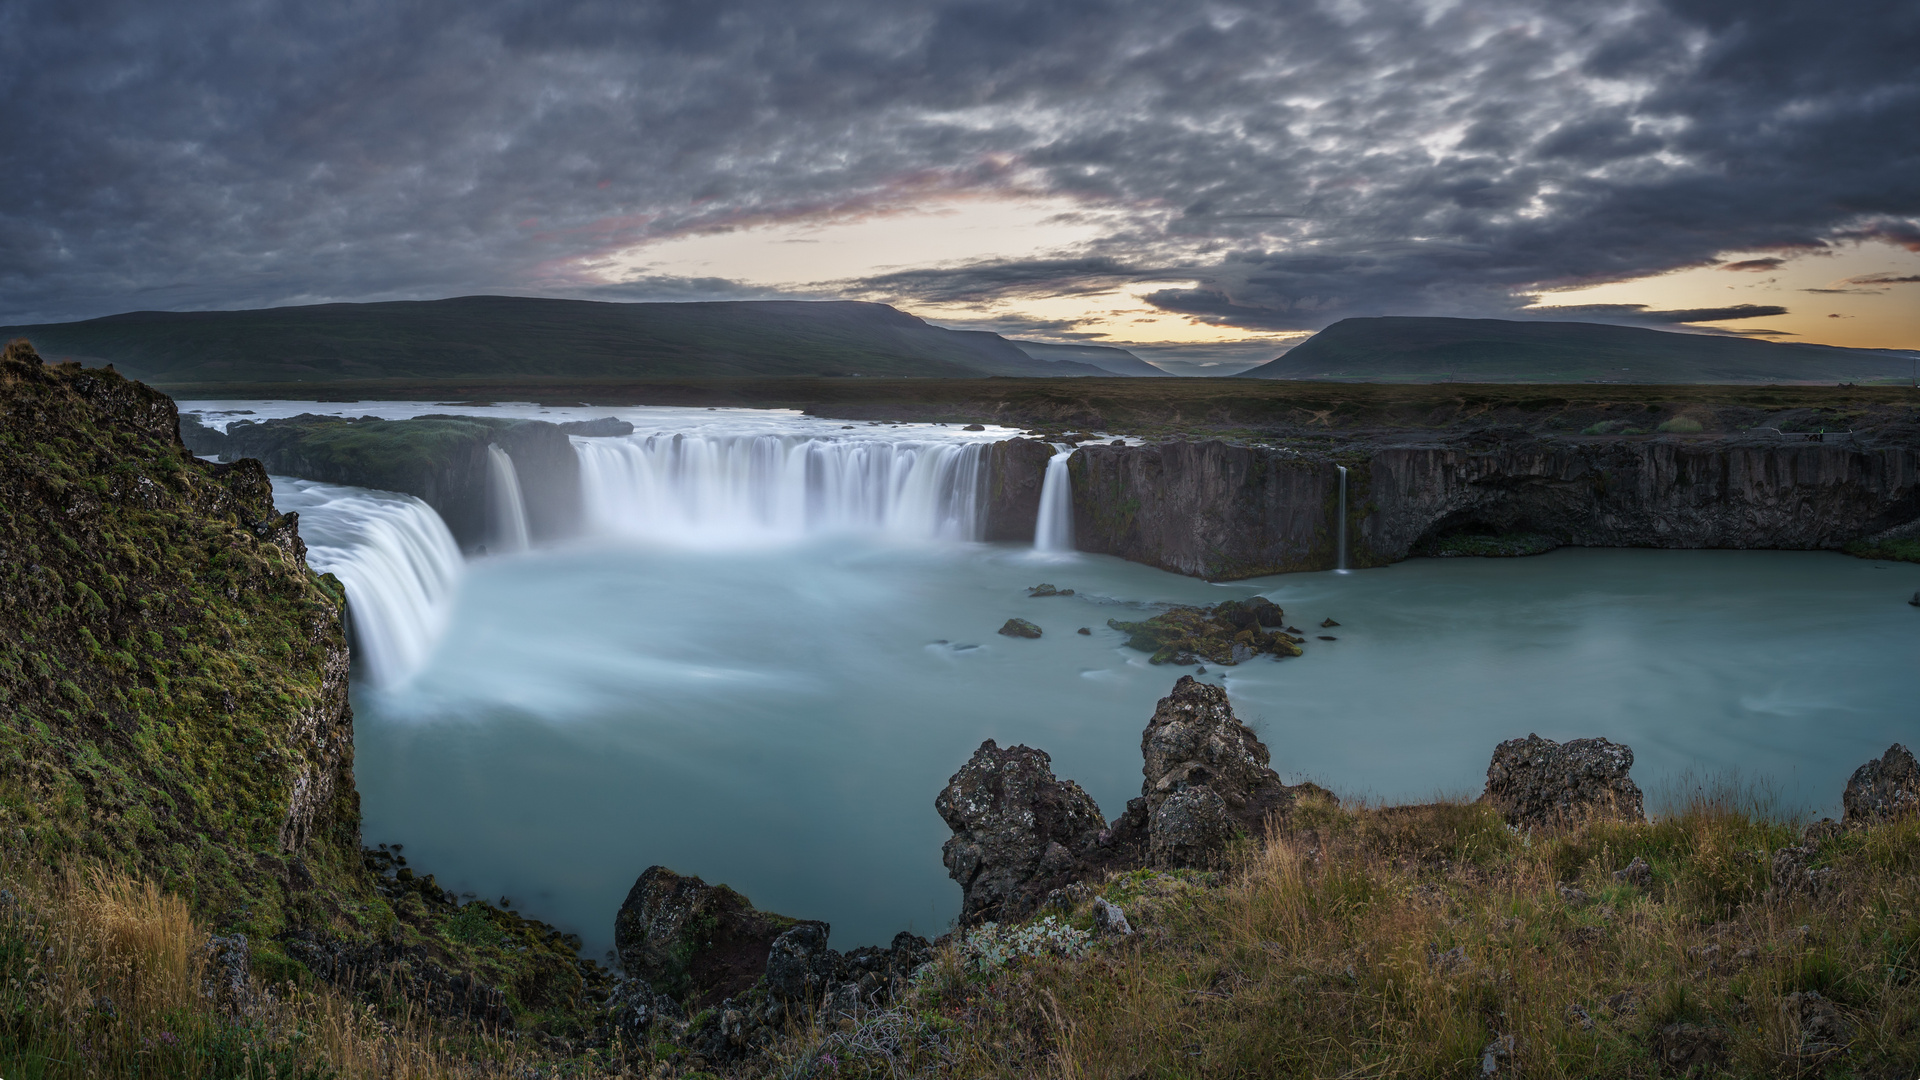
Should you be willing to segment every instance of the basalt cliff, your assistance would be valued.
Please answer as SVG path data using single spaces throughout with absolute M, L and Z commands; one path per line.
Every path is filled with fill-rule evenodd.
M 1340 566 L 1342 469 L 1345 473 L 1345 564 L 1355 568 L 1388 564 L 1463 535 L 1532 533 L 1562 544 L 1609 547 L 1839 549 L 1856 541 L 1920 536 L 1920 453 L 1909 439 L 1816 441 L 1803 437 L 1544 437 L 1521 431 L 1475 435 L 1421 444 L 1351 445 L 1308 451 L 1219 440 L 1173 440 L 1145 445 L 1082 444 L 1070 458 L 1076 547 L 1213 580 Z M 989 482 L 996 493 L 1036 490 L 1046 462 L 1041 454 L 995 454 Z M 1029 503 L 995 498 L 990 535 L 1031 534 Z

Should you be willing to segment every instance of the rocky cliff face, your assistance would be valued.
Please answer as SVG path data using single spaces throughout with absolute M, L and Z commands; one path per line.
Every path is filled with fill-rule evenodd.
M 1216 581 L 1338 565 L 1340 465 L 1348 467 L 1348 564 L 1361 567 L 1397 562 L 1426 540 L 1466 531 L 1533 532 L 1568 544 L 1602 546 L 1835 549 L 1860 538 L 1907 534 L 1920 525 L 1920 454 L 1912 445 L 1657 439 L 1542 439 L 1519 433 L 1445 445 L 1366 447 L 1321 456 L 1216 441 L 1081 447 L 1071 459 L 1077 547 Z M 1037 489 L 1045 458 L 995 454 L 993 490 Z
M 46 365 L 20 341 L 0 358 L 0 677 L 1 829 L 14 843 L 53 854 L 77 851 L 137 866 L 191 897 L 201 912 L 269 934 L 303 912 L 319 918 L 325 886 L 352 882 L 360 863 L 343 594 L 337 582 L 309 571 L 294 517 L 275 513 L 266 474 L 255 461 L 217 466 L 195 460 L 178 441 L 172 401 L 110 371 Z
M 1524 440 L 1483 449 L 1453 448 L 1388 449 L 1372 454 L 1351 504 L 1366 509 L 1358 521 L 1356 552 L 1369 563 L 1401 559 L 1421 537 L 1470 526 L 1544 533 L 1574 545 L 1685 548 L 1832 549 L 1920 519 L 1920 456 L 1912 446 L 1859 447 L 1836 443 L 1752 443 L 1668 440 L 1591 442 Z
M 988 460 L 984 539 L 990 541 L 1032 542 L 1035 534 L 1044 473 L 1053 451 L 1049 444 L 1036 440 L 1018 438 L 994 443 Z
M 231 425 L 223 438 L 202 430 L 192 435 L 195 451 L 259 459 L 269 472 L 311 480 L 402 492 L 417 496 L 435 509 L 465 549 L 486 543 L 489 501 L 488 445 L 499 445 L 514 463 L 534 540 L 551 540 L 577 535 L 582 520 L 579 462 L 566 432 L 558 425 L 535 420 L 516 421 L 481 417 L 432 415 L 397 421 L 304 415 L 297 417 Z

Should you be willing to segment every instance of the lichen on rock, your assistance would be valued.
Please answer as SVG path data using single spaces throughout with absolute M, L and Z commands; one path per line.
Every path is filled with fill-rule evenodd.
M 1483 799 L 1499 810 L 1510 825 L 1523 828 L 1562 828 L 1593 817 L 1637 821 L 1644 820 L 1642 792 L 1629 776 L 1634 757 L 1630 747 L 1601 738 L 1578 739 L 1560 743 L 1531 734 L 1524 739 L 1507 740 L 1497 746 L 1489 766 Z
M 1038 909 L 1048 891 L 1071 881 L 1080 857 L 1097 843 L 1105 822 L 1095 801 L 1073 781 L 1055 778 L 1046 752 L 1024 746 L 1002 748 L 989 738 L 936 796 L 935 809 L 954 832 L 941 851 L 950 876 L 963 888 L 962 923 L 1017 918 Z
M 1881 757 L 1863 764 L 1850 777 L 1843 794 L 1844 820 L 1847 824 L 1886 822 L 1920 811 L 1920 765 L 1904 745 L 1895 743 Z

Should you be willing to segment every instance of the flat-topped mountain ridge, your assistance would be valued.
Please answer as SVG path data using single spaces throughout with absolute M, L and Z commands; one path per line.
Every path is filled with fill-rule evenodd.
M 732 301 L 685 303 L 623 303 L 497 296 L 472 296 L 440 300 L 332 304 L 237 311 L 135 312 L 76 322 L 0 328 L 0 340 L 27 336 L 51 358 L 115 367 L 159 386 L 208 382 L 327 382 L 356 379 L 500 376 L 637 377 L 738 376 L 854 376 L 941 377 L 1106 375 L 1100 368 L 1074 361 L 1037 359 L 994 333 L 945 329 L 883 304 L 846 301 Z
M 1343 319 L 1243 377 L 1268 379 L 1570 383 L 1595 382 L 1634 384 L 1716 383 L 1817 383 L 1905 381 L 1913 369 L 1913 354 L 1894 350 L 1851 349 L 1803 343 L 1787 343 L 1593 323 L 1391 316 Z

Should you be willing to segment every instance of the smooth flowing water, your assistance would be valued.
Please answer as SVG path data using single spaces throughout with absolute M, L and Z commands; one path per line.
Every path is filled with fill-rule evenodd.
M 946 834 L 932 798 L 984 737 L 1042 747 L 1112 815 L 1140 788 L 1139 735 L 1155 703 L 1187 669 L 1152 666 L 1104 624 L 1167 604 L 1267 594 L 1310 630 L 1306 656 L 1208 671 L 1271 748 L 1277 770 L 1352 795 L 1395 800 L 1478 793 L 1493 746 L 1504 738 L 1608 736 L 1635 748 L 1635 776 L 1654 797 L 1686 777 L 1733 773 L 1770 782 L 1787 806 L 1833 813 L 1849 771 L 1897 739 L 1912 741 L 1911 704 L 1920 685 L 1920 626 L 1905 599 L 1920 587 L 1920 568 L 1817 553 L 1565 549 L 1529 559 L 1416 560 L 1373 571 L 1292 575 L 1216 586 L 1108 558 L 964 541 L 959 433 L 804 430 L 793 420 L 753 433 L 709 412 L 698 455 L 655 440 L 582 440 L 582 462 L 605 458 L 587 497 L 603 527 L 595 541 L 469 563 L 445 633 L 412 680 L 355 686 L 357 763 L 368 841 L 402 841 L 414 863 L 454 889 L 512 898 L 529 913 L 581 934 L 596 955 L 610 944 L 612 915 L 637 873 L 655 862 L 735 886 L 767 909 L 833 922 L 836 947 L 884 941 L 899 929 L 939 932 L 959 905 L 938 853 Z M 864 517 L 806 517 L 769 481 L 820 449 L 755 441 L 768 434 L 891 444 L 887 509 Z M 945 456 L 943 508 L 899 517 L 901 482 Z M 993 630 L 1014 615 L 1042 626 L 1041 640 L 1001 638 Z M 652 491 L 649 513 L 621 520 L 613 509 L 626 492 Z M 730 493 L 692 512 L 684 498 L 713 484 Z M 1025 587 L 1045 580 L 1075 596 L 1029 599 Z M 943 443 L 905 467 L 906 441 Z M 753 544 L 713 540 L 756 521 Z
M 497 553 L 514 553 L 527 551 L 531 544 L 526 508 L 513 461 L 501 447 L 490 444 L 487 448 L 488 469 L 488 537 L 493 551 Z
M 405 495 L 277 477 L 273 494 L 279 511 L 301 513 L 300 533 L 308 549 L 309 566 L 338 576 L 349 593 L 354 656 L 362 678 L 386 686 L 404 680 L 422 665 L 447 628 L 452 602 L 464 569 L 458 546 L 440 517 L 420 499 Z
M 1073 450 L 1072 446 L 1056 446 L 1056 453 L 1050 458 L 1044 473 L 1037 518 L 1034 547 L 1043 552 L 1066 553 L 1074 550 L 1072 495 L 1069 463 Z

